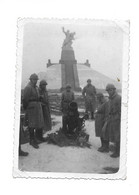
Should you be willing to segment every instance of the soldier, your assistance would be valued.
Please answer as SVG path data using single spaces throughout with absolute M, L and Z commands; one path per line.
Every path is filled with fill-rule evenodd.
M 43 124 L 44 124 L 43 117 L 42 109 L 40 101 L 39 91 L 37 85 L 36 85 L 38 80 L 38 76 L 36 74 L 32 74 L 30 77 L 30 81 L 26 87 L 25 86 L 23 97 L 23 106 L 26 112 L 28 119 L 28 123 L 30 138 L 30 145 L 32 145 L 35 149 L 39 148 L 35 135 L 35 133 L 42 132 Z
M 120 153 L 120 130 L 121 114 L 121 96 L 117 94 L 115 86 L 112 84 L 108 84 L 106 87 L 106 91 L 107 91 L 109 95 L 108 108 L 108 112 L 109 116 L 108 121 L 109 137 L 110 141 L 114 143 L 115 143 L 115 150 L 111 157 L 119 157 Z
M 19 140 L 19 156 L 28 156 L 29 153 L 28 152 L 24 152 L 21 148 L 21 131 L 23 131 L 22 128 L 23 128 L 22 125 L 22 119 L 20 119 L 20 127 Z
M 108 103 L 105 99 L 103 94 L 102 93 L 98 93 L 97 96 L 97 108 L 95 112 L 95 129 L 96 137 L 100 137 L 101 143 L 101 147 L 99 148 L 98 149 L 99 152 L 109 152 L 109 139 L 108 130 L 107 132 L 105 128 L 105 132 L 102 132 L 102 128 L 103 129 L 108 116 Z
M 74 94 L 71 90 L 71 86 L 68 84 L 67 83 L 66 90 L 62 93 L 61 102 L 61 106 L 62 116 L 63 114 L 62 119 L 62 128 L 66 133 L 67 131 L 67 117 L 69 106 L 69 105 L 75 98 L 74 99 Z
M 81 126 L 79 118 L 78 106 L 76 102 L 74 101 L 72 101 L 69 105 L 69 107 L 67 115 L 67 121 L 68 133 L 71 133 L 72 134 L 75 129 L 78 129 L 79 132 L 81 130 Z
M 24 128 L 26 130 L 28 128 L 26 124 L 26 117 L 27 119 L 26 115 L 25 115 L 21 112 L 23 112 L 23 95 L 21 91 L 21 107 L 20 112 L 21 110 L 20 119 L 20 125 L 19 140 L 19 156 L 28 156 L 29 153 L 28 152 L 24 152 L 22 149 L 21 144 L 22 146 L 22 137 L 24 134 Z
M 45 132 L 51 130 L 51 118 L 50 107 L 48 95 L 48 92 L 46 88 L 47 82 L 45 80 L 41 80 L 39 86 L 39 93 L 41 97 L 41 102 L 43 114 L 44 122 L 44 130 Z
M 94 115 L 96 100 L 95 101 L 96 97 L 96 90 L 95 85 L 94 87 L 91 83 L 91 79 L 89 79 L 87 80 L 87 84 L 83 89 L 82 94 L 85 100 L 85 106 L 87 115 L 89 111 L 91 114 L 91 119 L 94 119 Z

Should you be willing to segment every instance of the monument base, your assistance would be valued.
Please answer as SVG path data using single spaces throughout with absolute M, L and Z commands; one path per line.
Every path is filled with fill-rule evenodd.
M 79 88 L 78 88 L 73 89 L 72 87 L 73 91 L 77 92 L 81 92 L 82 90 L 82 88 L 80 86 Z M 65 89 L 65 87 L 61 87 L 60 90 L 60 92 L 63 92 Z

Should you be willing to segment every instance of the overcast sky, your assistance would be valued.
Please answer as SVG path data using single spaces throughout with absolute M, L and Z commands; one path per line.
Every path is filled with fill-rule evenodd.
M 22 68 L 22 82 L 27 81 L 31 73 L 38 73 L 43 71 L 47 71 L 46 64 L 49 58 L 53 63 L 59 62 L 61 55 L 61 49 L 65 36 L 62 30 L 63 25 L 66 31 L 68 29 L 72 32 L 76 32 L 75 39 L 72 46 L 75 52 L 75 57 L 78 63 L 83 63 L 87 59 L 89 59 L 92 68 L 115 80 L 117 79 L 117 77 L 121 79 L 122 62 L 122 58 L 123 52 L 122 54 L 123 44 L 123 33 L 120 27 L 114 23 L 98 22 L 97 24 L 96 22 L 89 24 L 89 22 L 83 23 L 67 23 L 62 21 L 57 23 L 51 22 L 42 22 L 33 20 L 35 21 L 31 22 L 24 25 L 23 49 Z

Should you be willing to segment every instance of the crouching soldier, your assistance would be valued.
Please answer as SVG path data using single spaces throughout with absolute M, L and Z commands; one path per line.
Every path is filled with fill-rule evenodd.
M 121 115 L 121 96 L 117 94 L 115 86 L 112 84 L 108 84 L 106 87 L 106 91 L 107 91 L 109 95 L 108 108 L 108 112 L 109 116 L 108 121 L 109 137 L 110 141 L 114 143 L 115 145 L 115 150 L 111 157 L 119 157 L 120 153 L 120 131 Z
M 67 130 L 67 117 L 69 106 L 69 105 L 75 98 L 74 99 L 74 94 L 71 90 L 71 86 L 69 85 L 67 85 L 65 90 L 62 94 L 61 100 L 61 104 L 62 118 L 62 130 L 65 132 L 67 132 L 68 128 Z
M 28 123 L 30 138 L 30 145 L 32 145 L 35 149 L 39 148 L 38 143 L 36 137 L 39 139 L 42 139 L 42 130 L 44 122 L 43 118 L 42 107 L 41 107 L 39 91 L 37 85 L 36 85 L 38 80 L 38 76 L 36 74 L 32 74 L 30 77 L 30 81 L 26 87 L 25 86 L 23 97 L 23 106 L 27 115 L 28 119 Z M 36 135 L 41 135 L 39 138 L 36 136 L 35 135 L 36 132 Z
M 98 93 L 97 96 L 97 108 L 95 112 L 95 131 L 96 137 L 100 137 L 101 143 L 101 147 L 99 148 L 98 149 L 99 152 L 109 152 L 109 135 L 107 129 L 105 128 L 107 120 L 108 114 L 108 101 L 107 103 L 102 93 Z
M 79 117 L 78 106 L 76 102 L 74 101 L 72 101 L 69 105 L 67 116 L 67 123 L 68 133 L 72 134 L 73 132 L 74 134 L 74 130 L 78 131 L 78 133 L 81 129 L 81 121 Z
M 44 121 L 44 132 L 51 130 L 51 117 L 50 106 L 49 102 L 48 93 L 46 88 L 47 82 L 45 80 L 41 80 L 39 86 L 39 91 L 42 108 Z

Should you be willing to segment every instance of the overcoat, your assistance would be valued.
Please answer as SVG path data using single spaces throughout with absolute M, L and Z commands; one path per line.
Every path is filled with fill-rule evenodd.
M 109 98 L 108 105 L 109 103 L 108 107 L 109 111 L 108 110 L 109 114 L 108 124 L 109 134 L 109 138 L 111 142 L 120 142 L 120 132 L 121 116 L 121 96 L 116 93 L 112 96 L 114 97 Z
M 41 102 L 43 114 L 44 122 L 44 131 L 52 130 L 51 129 L 51 116 L 50 105 L 49 101 L 48 92 L 45 88 L 45 90 L 42 90 L 39 86 L 39 93 L 41 97 Z
M 97 109 L 95 115 L 95 131 L 96 137 L 102 137 L 102 133 L 102 129 L 108 117 L 108 101 L 106 101 L 102 103 L 97 105 Z M 105 132 L 105 137 L 103 137 L 105 140 L 108 140 L 108 136 L 109 136 L 107 129 Z
M 28 124 L 29 128 L 33 128 L 35 129 L 42 128 L 44 125 L 44 123 L 42 109 L 40 101 L 39 91 L 37 86 L 33 86 L 31 82 L 25 87 L 23 94 L 23 105 L 26 112 L 26 114 L 28 118 Z
M 74 99 L 74 94 L 71 90 L 70 92 L 65 91 L 62 93 L 61 102 L 61 108 L 63 115 L 67 115 L 68 110 L 69 106 L 69 105 L 75 98 Z
M 86 112 L 91 111 L 89 112 L 94 112 L 95 111 L 96 103 L 96 90 L 95 85 L 94 87 L 91 83 L 90 85 L 86 85 L 83 89 L 82 94 L 84 96 L 85 100 L 85 104 Z

